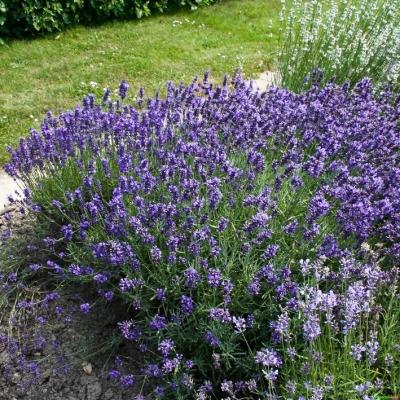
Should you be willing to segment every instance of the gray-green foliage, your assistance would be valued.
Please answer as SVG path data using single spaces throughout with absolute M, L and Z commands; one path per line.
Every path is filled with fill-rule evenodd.
M 398 82 L 400 63 L 400 0 L 327 0 L 282 0 L 281 21 L 281 44 L 278 67 L 281 77 L 282 86 L 299 92 L 304 85 L 305 79 L 313 69 L 318 68 L 324 72 L 324 82 L 334 78 L 339 84 L 348 81 L 353 84 L 365 76 L 369 76 L 378 84 L 383 84 L 389 81 Z

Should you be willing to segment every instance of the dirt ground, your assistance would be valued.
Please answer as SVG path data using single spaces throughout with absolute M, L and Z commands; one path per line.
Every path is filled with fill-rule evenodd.
M 119 316 L 118 306 L 114 304 L 107 309 L 103 306 L 95 308 L 87 315 L 76 313 L 71 322 L 63 323 L 56 316 L 50 317 L 45 329 L 46 339 L 55 340 L 59 343 L 59 347 L 46 346 L 42 353 L 36 354 L 32 357 L 39 362 L 41 372 L 39 381 L 26 390 L 21 390 L 20 384 L 22 380 L 18 367 L 9 371 L 4 366 L 9 365 L 10 357 L 0 343 L 0 400 L 133 400 L 139 393 L 144 395 L 142 382 L 140 380 L 140 370 L 143 365 L 141 354 L 131 346 L 124 344 L 117 345 L 112 348 L 105 346 L 114 333 Z M 133 373 L 138 381 L 133 387 L 123 390 L 107 378 L 107 372 L 113 368 L 116 353 L 128 355 L 130 360 L 126 366 L 126 371 Z M 16 215 L 15 207 L 0 211 L 0 245 L 6 243 L 1 235 L 5 234 L 11 225 L 18 230 L 24 232 L 24 221 Z M 67 291 L 63 293 L 60 305 L 67 310 L 79 307 L 79 295 Z M 60 355 L 62 355 L 62 364 L 70 369 L 67 374 L 60 371 Z M 2 327 L 0 323 L 0 331 L 7 331 L 8 327 L 3 324 L 6 318 L 2 318 Z M 2 308 L 0 312 L 8 312 Z M 12 222 L 6 221 L 11 217 Z

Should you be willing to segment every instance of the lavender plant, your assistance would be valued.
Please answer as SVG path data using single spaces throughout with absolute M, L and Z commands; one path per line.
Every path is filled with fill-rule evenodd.
M 398 84 L 400 64 L 399 54 L 400 46 L 400 3 L 396 0 L 392 1 L 380 0 L 367 1 L 363 0 L 346 1 L 342 0 L 308 1 L 299 0 L 287 1 L 283 0 L 281 15 L 281 44 L 279 52 L 278 68 L 282 85 L 294 91 L 301 91 L 310 78 L 310 71 L 317 69 L 324 71 L 323 82 L 327 82 L 332 79 L 341 84 L 348 80 L 353 85 L 367 75 L 377 84 L 381 86 L 390 82 Z
M 122 81 L 118 100 L 111 97 L 108 89 L 99 103 L 89 94 L 77 108 L 55 117 L 48 113 L 39 132 L 35 130 L 13 150 L 6 171 L 26 184 L 25 203 L 41 224 L 51 227 L 43 241 L 49 260 L 29 269 L 30 275 L 50 276 L 74 288 L 93 288 L 97 294 L 95 303 L 122 302 L 124 316 L 115 326 L 123 340 L 142 351 L 147 363 L 140 373 L 156 387 L 150 398 L 205 399 L 283 398 L 306 399 L 371 398 L 375 395 L 399 390 L 400 328 L 395 320 L 400 316 L 397 262 L 400 257 L 400 164 L 399 100 L 388 89 L 376 98 L 370 80 L 363 79 L 351 91 L 348 84 L 315 86 L 300 94 L 274 87 L 264 94 L 254 90 L 239 76 L 214 88 L 206 75 L 203 81 L 196 79 L 189 86 L 168 84 L 166 97 L 145 98 L 142 89 L 133 104 L 125 104 L 129 85 Z M 134 376 L 120 371 L 124 354 L 108 377 L 127 387 L 135 384 Z M 83 300 L 78 312 L 90 314 L 94 303 Z

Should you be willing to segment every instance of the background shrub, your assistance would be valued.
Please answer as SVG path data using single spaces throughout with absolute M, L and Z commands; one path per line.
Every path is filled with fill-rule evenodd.
M 0 33 L 6 34 L 12 36 L 19 36 L 25 34 L 34 34 L 58 31 L 68 26 L 79 22 L 84 23 L 95 23 L 114 18 L 125 19 L 136 17 L 139 18 L 150 15 L 152 11 L 164 12 L 167 8 L 184 7 L 196 8 L 197 6 L 208 5 L 216 0 L 162 0 L 158 1 L 140 0 L 23 0 L 19 1 L 13 0 L 2 0 L 0 3 Z
M 279 53 L 278 67 L 281 77 L 281 85 L 297 92 L 309 84 L 312 79 L 309 75 L 314 68 L 322 71 L 321 81 L 325 83 L 332 79 L 341 84 L 348 80 L 352 86 L 365 76 L 369 77 L 378 85 L 382 85 L 388 82 L 398 83 L 400 68 L 400 2 L 396 0 L 338 0 L 287 0 L 282 0 L 281 25 L 281 43 Z
M 78 107 L 55 118 L 48 113 L 39 132 L 35 130 L 12 153 L 12 159 L 5 169 L 26 183 L 25 202 L 47 232 L 44 242 L 49 261 L 25 268 L 31 278 L 48 276 L 74 288 L 87 288 L 96 291 L 96 304 L 119 300 L 123 316 L 116 328 L 123 340 L 142 351 L 147 361 L 141 373 L 157 386 L 154 397 L 185 399 L 303 397 L 311 399 L 366 398 L 376 394 L 395 392 L 399 387 L 400 344 L 398 279 L 400 198 L 398 103 L 395 95 L 387 90 L 375 99 L 369 79 L 359 82 L 353 90 L 331 84 L 321 88 L 316 85 L 301 95 L 274 87 L 266 93 L 255 92 L 238 76 L 230 87 L 226 79 L 222 87 L 213 87 L 206 78 L 188 86 L 168 84 L 166 97 L 145 99 L 141 90 L 132 103 L 127 102 L 127 83 L 121 83 L 119 98 L 111 98 L 107 90 L 100 105 L 91 94 Z M 109 377 L 125 385 L 128 380 L 116 366 Z M 82 298 L 81 313 L 89 313 L 93 304 Z

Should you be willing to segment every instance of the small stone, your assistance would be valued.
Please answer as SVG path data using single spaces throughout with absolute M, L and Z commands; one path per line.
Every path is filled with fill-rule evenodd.
M 91 363 L 85 361 L 85 362 L 82 363 L 82 367 L 84 372 L 88 375 L 91 375 L 93 371 L 93 368 Z
M 21 377 L 19 373 L 17 372 L 15 372 L 12 376 L 11 381 L 15 384 L 16 384 L 20 381 Z
M 6 364 L 10 359 L 10 357 L 7 351 L 2 351 L 0 354 L 0 365 Z

